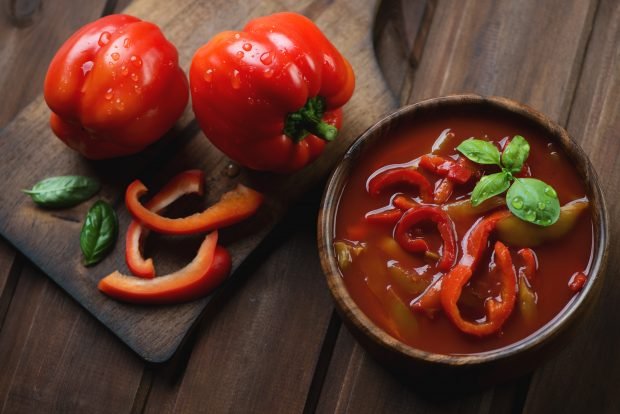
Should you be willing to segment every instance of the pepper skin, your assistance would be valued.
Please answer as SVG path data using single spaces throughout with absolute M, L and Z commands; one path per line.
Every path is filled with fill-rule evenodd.
M 100 291 L 120 301 L 145 304 L 165 304 L 189 301 L 205 296 L 221 283 L 229 275 L 231 268 L 231 257 L 225 249 L 216 245 L 218 236 L 216 231 L 207 235 L 200 247 L 196 257 L 185 267 L 173 273 L 151 279 L 146 279 L 124 275 L 116 271 L 100 280 L 98 287 Z
M 286 12 L 258 18 L 249 22 L 242 31 L 228 31 L 219 33 L 197 51 L 191 63 L 190 80 L 193 108 L 200 125 L 208 139 L 229 157 L 248 168 L 285 173 L 297 171 L 318 157 L 327 143 L 335 138 L 342 121 L 342 107 L 352 96 L 355 80 L 351 66 L 314 24 L 303 15 Z
M 176 48 L 163 35 L 158 26 L 127 15 L 109 15 L 86 25 L 73 34 L 60 48 L 49 66 L 44 85 L 44 98 L 52 111 L 50 122 L 53 132 L 67 145 L 90 159 L 103 159 L 137 153 L 160 138 L 176 121 L 184 111 L 189 97 L 187 78 L 178 64 L 178 54 Z
M 443 242 L 443 252 L 437 266 L 438 270 L 447 271 L 453 266 L 456 256 L 457 250 L 455 226 L 453 222 L 447 214 L 438 207 L 430 206 L 421 206 L 406 211 L 396 225 L 394 232 L 394 238 L 403 249 L 412 252 L 424 252 L 429 250 L 429 247 L 425 240 L 418 238 L 413 238 L 410 233 L 411 228 L 422 221 L 430 220 L 436 224 Z
M 415 168 L 409 167 L 398 167 L 383 171 L 370 177 L 367 182 L 367 190 L 371 196 L 376 197 L 383 192 L 386 188 L 405 184 L 413 186 L 418 186 L 420 195 L 423 201 L 429 203 L 433 202 L 433 190 L 429 181 L 419 172 Z
M 183 195 L 193 193 L 199 195 L 203 195 L 205 178 L 204 173 L 200 170 L 189 170 L 181 173 L 173 178 L 150 200 L 145 204 L 145 208 L 159 214 L 167 207 Z M 136 276 L 146 278 L 152 278 L 156 275 L 152 258 L 144 259 L 141 250 L 141 245 L 149 230 L 142 225 L 139 221 L 134 219 L 129 225 L 126 236 L 126 249 L 125 253 L 126 263 L 132 273 Z
M 460 314 L 457 304 L 463 288 L 473 275 L 473 267 L 461 263 L 456 266 L 443 278 L 441 292 L 441 302 L 447 316 L 462 332 L 479 337 L 486 336 L 499 331 L 512 312 L 516 301 L 516 274 L 508 248 L 497 240 L 495 247 L 495 260 L 502 276 L 502 284 L 499 301 L 495 298 L 488 298 L 485 302 L 486 314 L 486 320 L 480 323 L 467 321 Z
M 164 234 L 190 234 L 214 230 L 237 223 L 253 215 L 258 209 L 262 203 L 264 198 L 262 194 L 241 184 L 237 185 L 233 190 L 223 194 L 218 202 L 201 212 L 183 218 L 170 218 L 162 216 L 150 210 L 139 202 L 139 197 L 149 191 L 140 180 L 136 180 L 128 186 L 125 196 L 126 206 L 132 215 L 146 227 Z

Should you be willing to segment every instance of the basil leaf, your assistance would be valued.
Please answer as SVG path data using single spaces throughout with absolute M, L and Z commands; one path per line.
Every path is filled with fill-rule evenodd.
M 471 138 L 462 142 L 462 143 L 455 148 L 470 160 L 480 164 L 492 164 L 500 166 L 500 152 L 492 143 L 485 141 Z
M 474 207 L 479 205 L 484 201 L 494 196 L 502 193 L 509 188 L 511 175 L 503 171 L 498 173 L 483 176 L 476 185 L 471 195 L 471 203 Z
M 29 194 L 34 202 L 42 207 L 57 208 L 62 208 L 71 207 L 80 203 L 88 199 L 100 190 L 100 184 L 96 179 L 83 176 L 72 175 L 70 176 L 60 176 L 47 178 L 34 185 L 32 189 L 28 190 L 23 190 L 24 193 Z
M 532 178 L 518 178 L 509 189 L 507 195 L 507 203 L 508 207 L 513 214 L 523 220 L 529 222 L 542 226 L 549 226 L 553 224 L 558 220 L 560 213 L 560 206 L 556 191 L 552 187 L 540 180 Z
M 80 245 L 84 258 L 84 262 L 87 267 L 101 261 L 113 246 L 117 238 L 118 232 L 118 220 L 115 211 L 107 202 L 99 200 L 89 209 L 80 236 Z
M 529 155 L 530 147 L 529 143 L 521 135 L 516 135 L 505 148 L 501 156 L 502 166 L 512 173 L 518 173 L 522 168 L 525 161 Z

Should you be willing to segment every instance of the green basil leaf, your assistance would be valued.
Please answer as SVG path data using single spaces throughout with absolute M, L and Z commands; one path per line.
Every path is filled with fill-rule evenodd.
M 93 205 L 88 212 L 80 234 L 80 245 L 84 258 L 84 262 L 87 267 L 101 261 L 114 245 L 116 241 L 118 233 L 118 220 L 115 211 L 107 202 L 99 200 Z
M 560 213 L 560 206 L 556 191 L 552 187 L 540 180 L 532 178 L 518 178 L 509 189 L 507 195 L 507 206 L 514 215 L 525 221 L 544 226 L 549 226 L 553 224 L 558 220 Z
M 83 176 L 72 175 L 70 176 L 60 176 L 47 178 L 34 185 L 32 189 L 23 191 L 31 196 L 32 200 L 37 204 L 44 207 L 55 208 L 62 208 L 71 207 L 80 203 L 88 199 L 100 190 L 100 184 L 96 179 Z
M 502 166 L 512 173 L 518 173 L 522 168 L 525 161 L 529 155 L 530 147 L 529 143 L 521 135 L 516 135 L 505 148 L 501 156 Z
M 510 185 L 510 174 L 503 171 L 498 173 L 483 176 L 476 185 L 471 195 L 471 202 L 473 206 L 477 206 L 486 200 L 494 196 L 502 193 L 508 189 Z
M 486 141 L 470 138 L 461 143 L 456 149 L 469 159 L 479 164 L 492 164 L 500 166 L 500 151 L 491 143 Z

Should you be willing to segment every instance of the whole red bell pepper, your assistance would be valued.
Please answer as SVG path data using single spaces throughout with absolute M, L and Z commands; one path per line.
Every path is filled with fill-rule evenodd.
M 292 172 L 300 169 L 318 157 L 322 152 L 326 142 L 335 139 L 342 120 L 342 107 L 352 96 L 355 80 L 351 66 L 312 21 L 299 14 L 286 12 L 258 18 L 249 22 L 242 31 L 227 31 L 218 34 L 196 52 L 191 64 L 190 79 L 193 108 L 201 127 L 210 141 L 232 159 L 252 169 L 280 172 Z
M 47 73 L 44 86 L 44 97 L 52 112 L 50 122 L 53 132 L 66 144 L 90 159 L 101 159 L 137 153 L 161 137 L 173 125 L 183 112 L 189 97 L 187 78 L 178 63 L 178 54 L 175 46 L 168 41 L 157 26 L 128 15 L 110 15 L 88 24 L 77 31 L 62 45 L 52 60 Z

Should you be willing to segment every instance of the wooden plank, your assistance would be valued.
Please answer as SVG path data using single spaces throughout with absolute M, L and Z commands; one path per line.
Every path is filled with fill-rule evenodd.
M 78 304 L 52 283 L 39 271 L 28 264 L 20 278 L 0 339 L 0 364 L 2 371 L 0 378 L 0 411 L 9 413 L 54 412 L 64 413 L 75 412 L 101 413 L 116 412 L 130 412 L 141 378 L 143 363 L 95 320 L 80 309 Z
M 69 151 L 51 136 L 47 123 L 47 112 L 40 99 L 28 107 L 0 135 L 0 167 L 6 174 L 7 186 L 0 196 L 0 231 L 51 277 L 143 357 L 152 361 L 161 361 L 169 358 L 208 302 L 209 298 L 187 304 L 164 307 L 141 307 L 120 304 L 105 297 L 96 290 L 96 283 L 102 276 L 117 268 L 125 269 L 121 243 L 117 244 L 114 254 L 92 269 L 86 269 L 79 262 L 77 233 L 88 203 L 55 215 L 35 208 L 26 198 L 12 197 L 24 184 L 24 176 L 35 178 L 69 172 L 99 175 L 105 184 L 100 196 L 118 205 L 127 183 L 134 178 L 141 166 L 152 163 L 151 173 L 147 184 L 160 184 L 174 172 L 188 168 L 204 168 L 208 173 L 210 202 L 239 180 L 266 192 L 268 200 L 261 213 L 244 224 L 223 232 L 222 236 L 233 255 L 235 268 L 269 231 L 284 212 L 286 207 L 327 173 L 349 142 L 382 114 L 394 106 L 394 102 L 381 78 L 372 52 L 370 28 L 376 0 L 367 0 L 363 4 L 349 0 L 329 2 L 241 2 L 234 4 L 229 1 L 200 2 L 188 0 L 177 2 L 172 10 L 162 1 L 138 0 L 129 7 L 128 12 L 159 24 L 170 39 L 182 47 L 180 51 L 181 60 L 186 67 L 192 52 L 218 30 L 237 27 L 250 18 L 283 9 L 302 11 L 317 18 L 317 23 L 347 56 L 357 71 L 358 91 L 345 109 L 348 120 L 337 143 L 332 144 L 324 156 L 310 168 L 292 176 L 275 177 L 269 174 L 250 174 L 246 171 L 233 178 L 221 175 L 229 162 L 199 134 L 191 139 L 196 126 L 185 117 L 179 125 L 187 127 L 182 137 L 174 130 L 166 141 L 138 156 L 110 162 L 95 163 L 87 162 Z M 118 208 L 121 228 L 127 227 L 129 217 L 124 208 Z M 165 162 L 172 152 L 176 155 L 172 162 Z M 37 173 L 31 172 L 33 166 L 41 166 Z
M 317 361 L 332 312 L 331 298 L 321 277 L 320 265 L 315 253 L 316 239 L 316 217 L 322 188 L 318 188 L 305 197 L 305 202 L 295 206 L 262 247 L 253 253 L 238 271 L 246 281 L 230 288 L 213 315 L 208 313 L 203 324 L 197 330 L 196 339 L 184 370 L 165 368 L 154 373 L 154 382 L 146 407 L 145 413 L 202 412 L 248 412 L 290 413 L 303 411 Z M 174 382 L 181 374 L 182 380 Z
M 424 98 L 452 93 L 469 92 L 504 96 L 523 101 L 561 121 L 566 119 L 592 21 L 596 2 L 571 1 L 550 1 L 543 4 L 535 0 L 517 1 L 467 1 L 460 3 L 458 8 L 449 2 L 438 2 L 418 69 L 412 74 L 413 84 L 408 100 L 412 102 Z M 335 349 L 319 403 L 319 412 L 409 412 L 413 409 L 417 412 L 507 412 L 511 406 L 515 412 L 520 412 L 528 382 L 527 377 L 481 393 L 449 399 L 432 399 L 398 382 L 377 365 L 352 339 L 343 326 Z M 557 11 L 562 17 L 547 19 L 552 10 Z
M 0 320 L 6 321 L 0 334 L 0 364 L 2 371 L 0 378 L 0 412 L 127 412 L 131 409 L 142 374 L 142 363 L 89 315 L 83 312 L 76 303 L 29 263 L 22 271 L 23 257 L 14 262 L 15 250 L 0 240 Z M 16 32 L 10 38 L 11 47 L 3 48 L 0 52 L 3 82 L 20 84 L 23 78 L 23 70 L 19 70 L 25 56 L 28 56 L 28 67 L 33 69 L 29 83 L 21 86 L 20 94 L 10 95 L 10 100 L 5 100 L 0 111 L 3 117 L 18 110 L 30 96 L 39 94 L 47 63 L 58 46 L 77 27 L 98 17 L 104 9 L 114 11 L 112 2 L 99 1 L 77 5 L 63 1 L 47 3 L 44 8 L 35 7 L 31 26 L 15 28 L 12 21 L 2 21 L 0 28 L 1 33 Z M 40 2 L 10 2 L 11 7 L 29 6 Z M 46 46 L 38 54 L 23 54 L 24 49 L 38 50 L 39 44 Z M 67 23 L 62 25 L 57 24 L 58 19 Z M 11 276 L 8 281 L 5 277 L 10 271 Z
M 620 366 L 612 361 L 620 344 L 620 334 L 617 328 L 620 323 L 620 282 L 616 276 L 616 271 L 620 266 L 620 245 L 617 241 L 620 234 L 620 197 L 617 189 L 620 178 L 620 163 L 616 160 L 620 150 L 620 142 L 617 138 L 620 127 L 620 48 L 620 3 L 612 0 L 602 0 L 599 6 L 584 66 L 568 123 L 568 130 L 581 144 L 596 168 L 605 194 L 610 218 L 610 231 L 615 241 L 610 247 L 608 271 L 598 302 L 580 325 L 575 336 L 566 346 L 562 354 L 542 367 L 534 376 L 525 407 L 527 412 L 620 412 L 620 401 L 615 384 L 620 383 Z
M 366 353 L 346 329 L 342 329 L 339 334 L 331 364 L 316 413 L 374 413 L 378 412 L 405 413 L 413 412 L 421 414 L 428 413 L 496 413 L 520 412 L 514 402 L 519 399 L 521 385 L 510 383 L 478 393 L 471 393 L 460 395 L 451 395 L 438 389 L 436 394 L 416 392 L 414 388 L 387 371 L 373 359 L 368 357 Z

